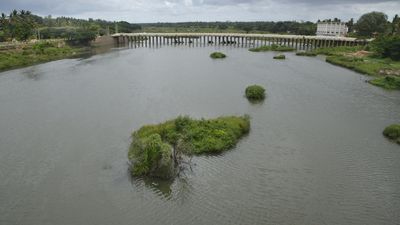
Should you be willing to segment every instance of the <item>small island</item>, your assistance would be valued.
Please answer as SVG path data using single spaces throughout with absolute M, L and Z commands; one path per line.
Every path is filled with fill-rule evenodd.
M 226 58 L 226 55 L 224 53 L 220 52 L 212 52 L 214 53 L 210 54 L 210 57 L 214 59 L 217 59 Z
M 178 118 L 155 125 L 148 125 L 144 126 L 132 134 L 132 142 L 129 150 L 128 157 L 131 167 L 132 176 L 146 176 L 164 179 L 170 179 L 174 177 L 179 166 L 181 157 L 185 156 L 204 154 L 212 154 L 219 153 L 234 147 L 240 138 L 249 132 L 250 128 L 250 121 L 249 116 L 227 116 L 214 119 L 202 119 L 198 120 L 185 116 L 179 116 Z
M 265 97 L 265 90 L 262 86 L 258 85 L 250 85 L 252 86 L 248 86 L 245 91 L 245 96 L 246 96 L 248 100 L 253 101 L 260 101 L 264 99 Z
M 296 52 L 296 55 L 299 56 L 306 56 L 311 57 L 315 57 L 318 55 L 314 52 L 310 51 L 299 51 L 301 52 Z
M 283 54 L 280 54 L 276 55 L 272 58 L 275 59 L 282 60 L 286 59 L 286 56 Z
M 393 124 L 385 128 L 384 132 L 383 130 L 383 135 L 390 140 L 391 140 L 397 143 L 398 144 L 400 144 L 400 124 Z

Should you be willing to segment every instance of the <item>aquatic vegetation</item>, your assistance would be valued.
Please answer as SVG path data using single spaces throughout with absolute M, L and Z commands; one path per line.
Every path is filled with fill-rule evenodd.
M 273 51 L 283 51 L 281 52 L 290 51 L 294 51 L 295 49 L 296 48 L 292 48 L 287 46 L 272 44 L 274 45 L 267 46 L 269 45 L 262 46 L 255 48 L 250 48 L 249 51 L 256 52 Z
M 282 54 L 277 54 L 279 55 L 276 55 L 272 58 L 277 59 L 283 60 L 281 59 L 286 59 L 286 56 Z
M 226 58 L 226 55 L 224 53 L 220 52 L 212 52 L 214 53 L 210 54 L 210 57 L 214 59 Z
M 246 97 L 250 100 L 257 100 L 255 101 L 263 100 L 265 97 L 265 90 L 262 86 L 258 85 L 251 85 L 246 88 L 245 93 Z
M 386 137 L 391 140 L 396 142 L 396 143 L 400 144 L 400 124 L 392 124 L 384 129 L 383 134 Z
M 191 155 L 219 153 L 234 147 L 240 138 L 249 132 L 250 128 L 250 120 L 248 116 L 227 116 L 214 119 L 202 119 L 198 120 L 185 116 L 179 116 L 178 118 L 155 125 L 148 125 L 144 126 L 132 134 L 132 143 L 128 155 L 129 160 L 131 163 L 131 170 L 133 175 L 138 176 L 149 176 L 163 178 L 169 178 L 174 176 L 174 169 L 179 163 L 179 155 Z
M 314 52 L 306 51 L 300 51 L 302 52 L 297 52 L 296 55 L 299 56 L 305 56 L 314 57 L 318 55 Z
M 386 76 L 384 77 L 380 77 L 369 81 L 369 83 L 373 84 L 373 85 L 381 87 L 387 89 L 396 90 L 394 89 L 400 90 L 400 77 L 396 76 Z

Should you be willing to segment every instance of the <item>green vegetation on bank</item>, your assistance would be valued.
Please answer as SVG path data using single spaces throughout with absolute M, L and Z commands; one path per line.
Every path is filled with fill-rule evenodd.
M 169 178 L 174 176 L 174 164 L 179 163 L 178 156 L 183 155 L 219 153 L 234 147 L 240 138 L 249 132 L 250 128 L 249 116 L 229 116 L 206 120 L 206 119 L 195 120 L 186 116 L 177 118 L 157 125 L 148 125 L 144 126 L 132 134 L 132 143 L 128 155 L 131 166 L 132 174 L 136 176 L 150 176 L 164 178 Z
M 265 88 L 259 85 L 250 85 L 252 86 L 248 86 L 245 90 L 245 96 L 251 101 L 259 101 L 264 99 L 265 97 Z
M 280 54 L 276 55 L 272 58 L 275 59 L 282 60 L 286 59 L 286 56 L 283 54 Z
M 400 91 L 400 77 L 398 76 L 383 76 L 385 77 L 380 77 L 369 81 L 369 83 L 373 84 L 373 85 L 381 87 L 387 89 L 399 89 Z
M 1 13 L 0 22 L 0 42 L 5 42 L 14 40 L 23 41 L 31 39 L 56 39 L 60 38 L 83 44 L 88 43 L 88 41 L 93 40 L 96 36 L 122 32 L 128 33 L 141 29 L 141 25 L 133 24 L 124 21 L 114 22 L 97 19 L 88 19 L 88 20 L 65 17 L 52 18 L 51 15 L 45 17 L 37 16 L 26 10 L 14 10 L 8 14 Z
M 364 74 L 376 77 L 368 82 L 372 84 L 387 89 L 400 89 L 400 36 L 394 35 L 385 35 L 379 37 L 366 46 L 344 47 L 346 46 L 339 47 L 319 48 L 312 51 L 313 54 L 321 54 L 326 55 L 326 62 L 344 67 L 355 71 Z
M 214 53 L 210 54 L 210 57 L 214 59 L 226 58 L 226 55 L 224 53 L 220 52 L 212 52 Z
M 254 48 L 250 48 L 249 51 L 256 52 L 274 51 L 279 51 L 283 52 L 290 51 L 294 51 L 295 49 L 291 47 L 280 45 L 272 44 L 274 45 L 267 46 L 267 45 Z
M 394 124 L 385 128 L 384 132 L 383 130 L 383 135 L 389 139 L 399 144 L 400 144 L 400 124 Z
M 45 41 L 32 44 L 28 44 L 23 47 L 19 49 L 0 50 L 0 71 L 27 66 L 50 61 L 55 60 L 71 57 L 75 56 L 83 52 L 83 48 L 72 47 L 68 45 L 63 41 L 55 42 L 50 42 Z

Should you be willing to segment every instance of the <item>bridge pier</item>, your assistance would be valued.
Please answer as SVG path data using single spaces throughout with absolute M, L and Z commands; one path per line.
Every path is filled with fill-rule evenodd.
M 263 45 L 271 45 L 275 44 L 288 46 L 298 49 L 309 50 L 322 47 L 347 46 L 367 45 L 368 41 L 360 41 L 353 38 L 331 37 L 306 36 L 286 35 L 254 34 L 204 34 L 200 33 L 194 34 L 190 33 L 184 34 L 175 34 L 177 33 L 170 34 L 164 33 L 156 34 L 127 33 L 129 34 L 117 34 L 113 35 L 114 39 L 116 45 L 120 46 L 124 45 L 130 47 L 139 47 L 158 46 L 174 44 L 183 44 L 191 46 L 203 46 L 220 44 L 221 45 L 226 45 L 248 47 L 255 47 Z

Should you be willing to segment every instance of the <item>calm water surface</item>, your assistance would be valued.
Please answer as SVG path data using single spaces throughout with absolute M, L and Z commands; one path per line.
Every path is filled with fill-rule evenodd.
M 366 77 L 342 68 L 327 64 L 320 58 L 297 57 L 290 53 L 285 61 L 272 60 L 273 53 L 252 53 L 243 48 L 220 47 L 229 57 L 223 60 L 211 60 L 208 55 L 216 48 L 163 47 L 120 50 L 79 60 L 71 59 L 0 73 L 0 224 L 45 225 L 96 224 L 206 224 L 335 225 L 357 225 L 400 224 L 400 147 L 386 140 L 381 134 L 386 125 L 400 122 L 400 92 L 386 91 L 365 83 Z M 252 131 L 234 149 L 218 156 L 194 157 L 192 169 L 172 182 L 160 182 L 153 180 L 131 179 L 127 171 L 127 150 L 130 143 L 130 133 L 145 124 L 162 122 L 182 114 L 198 118 L 209 118 L 224 115 L 240 115 L 245 113 L 251 115 Z M 243 96 L 244 87 L 251 84 L 260 84 L 266 86 L 268 97 L 263 104 L 252 105 Z

